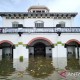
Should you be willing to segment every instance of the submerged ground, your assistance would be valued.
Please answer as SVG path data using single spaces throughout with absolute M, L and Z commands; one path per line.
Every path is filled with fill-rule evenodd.
M 0 61 L 0 80 L 80 80 L 80 69 L 79 60 L 78 60 L 74 58 L 69 59 L 67 62 L 67 67 L 66 65 L 65 69 L 61 69 L 57 68 L 54 67 L 54 61 L 53 63 L 51 58 L 47 58 L 38 56 L 37 57 L 33 58 L 35 57 L 30 57 L 29 62 L 26 62 L 26 60 L 22 60 L 24 61 L 22 62 L 15 60 L 15 62 L 11 61 L 13 60 L 4 59 Z

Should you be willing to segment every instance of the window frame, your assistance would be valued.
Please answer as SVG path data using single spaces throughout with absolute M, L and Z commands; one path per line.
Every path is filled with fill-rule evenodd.
M 62 21 L 58 23 L 62 26 L 60 27 L 65 27 L 65 23 L 66 22 Z
M 12 23 L 12 27 L 18 27 L 19 22 L 15 21 L 13 22 Z
M 35 21 L 35 27 L 39 28 L 44 27 L 44 22 L 39 20 L 37 21 Z

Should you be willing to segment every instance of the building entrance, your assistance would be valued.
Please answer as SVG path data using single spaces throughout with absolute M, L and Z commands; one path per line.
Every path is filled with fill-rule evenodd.
M 45 52 L 46 54 L 45 49 L 45 44 L 44 44 L 40 42 L 39 42 L 35 44 L 34 45 L 34 56 L 45 56 L 46 55 Z

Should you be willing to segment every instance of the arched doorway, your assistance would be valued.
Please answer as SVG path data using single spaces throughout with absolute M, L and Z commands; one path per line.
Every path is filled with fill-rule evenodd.
M 67 58 L 69 59 L 73 57 L 73 58 L 78 59 L 79 59 L 79 45 L 80 47 L 79 41 L 75 40 L 70 40 L 65 44 L 67 51 Z
M 0 53 L 2 60 L 4 59 L 8 59 L 13 60 L 13 52 L 14 46 L 11 42 L 7 41 L 1 41 L 0 44 Z
M 45 38 L 41 37 L 39 37 L 32 39 L 28 44 L 29 48 L 29 52 L 30 56 L 35 56 L 33 57 L 38 56 L 51 57 L 52 57 L 52 42 L 49 40 Z
M 45 52 L 46 54 L 45 47 L 46 45 L 44 43 L 38 42 L 39 43 L 34 44 L 34 56 L 38 56 L 36 55 L 41 56 L 45 56 L 46 55 Z
M 69 69 L 76 70 L 80 69 L 79 57 L 80 53 L 79 55 L 80 51 L 79 53 L 80 44 L 78 40 L 72 39 L 73 40 L 69 40 L 66 44 L 65 46 L 67 51 L 67 64 L 66 69 Z

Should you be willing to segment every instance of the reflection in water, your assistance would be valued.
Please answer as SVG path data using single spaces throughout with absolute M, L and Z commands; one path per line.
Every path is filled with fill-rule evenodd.
M 80 70 L 80 67 L 79 60 L 74 57 L 70 57 L 72 58 L 68 59 L 66 69 L 69 70 Z
M 15 71 L 25 71 L 28 66 L 28 59 L 24 59 L 23 62 L 19 62 L 21 61 L 18 59 L 14 59 L 13 63 L 13 67 L 17 70 Z
M 0 75 L 3 76 L 7 76 L 13 73 L 11 72 L 14 72 L 15 70 L 13 67 L 13 65 L 12 60 L 4 59 L 0 61 Z
M 29 63 L 29 65 L 27 69 L 28 73 L 32 76 L 36 78 L 44 78 L 48 76 L 53 73 L 55 69 L 52 64 L 53 64 L 51 59 L 50 58 L 40 57 L 36 57 L 34 58 L 30 58 Z
M 61 67 L 65 65 L 64 62 L 66 62 L 67 64 L 66 69 L 68 70 L 66 70 L 68 73 L 73 71 L 76 72 L 76 69 L 78 73 L 80 69 L 79 61 L 78 59 L 72 58 L 68 59 L 68 60 L 67 62 L 63 60 L 65 60 L 65 58 L 60 59 L 62 58 L 60 58 L 54 59 L 52 63 L 52 59 L 51 58 L 39 57 L 35 56 L 37 57 L 31 57 L 30 56 L 29 61 L 28 63 L 28 59 L 24 59 L 23 62 L 20 62 L 19 59 L 15 60 L 11 61 L 13 60 L 4 60 L 0 61 L 0 80 L 64 80 L 66 79 L 62 79 L 62 76 L 58 73 L 64 71 L 64 70 L 59 67 Z M 74 77 L 74 75 L 72 76 L 67 76 L 66 80 L 71 80 L 75 78 Z M 54 68 L 54 64 L 55 62 L 57 66 L 60 66 L 56 69 L 57 68 Z M 79 76 L 78 79 L 74 79 L 76 80 L 79 80 L 80 78 Z M 69 78 L 71 77 L 72 79 Z M 4 78 L 6 79 L 1 79 Z

